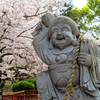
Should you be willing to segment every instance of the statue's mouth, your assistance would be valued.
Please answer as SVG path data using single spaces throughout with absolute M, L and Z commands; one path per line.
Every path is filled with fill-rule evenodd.
M 65 40 L 64 36 L 57 36 L 57 40 Z

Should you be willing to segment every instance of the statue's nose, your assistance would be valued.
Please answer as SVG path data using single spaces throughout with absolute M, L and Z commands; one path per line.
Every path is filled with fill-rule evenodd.
M 61 36 L 62 34 L 62 32 L 58 32 L 58 34 L 56 35 Z

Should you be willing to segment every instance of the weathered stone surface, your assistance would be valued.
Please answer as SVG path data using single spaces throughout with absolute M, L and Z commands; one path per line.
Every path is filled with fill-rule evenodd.
M 49 13 L 48 13 L 41 18 L 41 23 L 38 24 L 35 31 L 31 34 L 34 36 L 36 36 L 34 40 L 33 39 L 33 44 L 36 52 L 43 62 L 47 64 L 48 66 L 48 70 L 46 71 L 44 71 L 38 74 L 37 79 L 37 87 L 39 94 L 40 100 L 63 100 L 66 89 L 67 84 L 69 80 L 72 66 L 73 64 L 73 60 L 75 53 L 76 48 L 77 40 L 80 34 L 78 29 L 75 23 L 72 19 L 63 16 L 57 17 Z M 73 88 L 77 96 L 77 100 L 98 100 L 100 99 L 99 95 L 100 96 L 98 88 L 100 87 L 100 69 L 99 71 L 100 63 L 100 48 L 96 45 L 90 41 L 86 39 L 83 39 L 81 42 L 77 62 L 75 69 L 73 80 L 72 79 Z M 68 100 L 74 100 L 73 96 L 74 95 L 70 94 L 70 99 Z

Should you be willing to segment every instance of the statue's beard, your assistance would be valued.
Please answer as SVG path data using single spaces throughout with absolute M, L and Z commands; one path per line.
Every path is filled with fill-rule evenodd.
M 59 44 L 54 47 L 56 47 L 62 50 L 63 49 L 70 46 L 72 43 L 71 41 L 71 43 L 66 45 L 67 44 L 60 44 L 59 42 Z
M 58 46 L 61 50 L 65 48 L 63 44 L 59 44 Z

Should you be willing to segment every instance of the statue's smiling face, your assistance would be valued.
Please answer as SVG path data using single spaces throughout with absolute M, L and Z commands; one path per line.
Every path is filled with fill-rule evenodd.
M 73 37 L 71 29 L 68 25 L 63 23 L 60 23 L 52 27 L 51 33 L 52 31 L 51 41 L 54 46 L 58 48 L 63 49 L 68 46 L 71 45 L 72 41 L 73 41 Z

